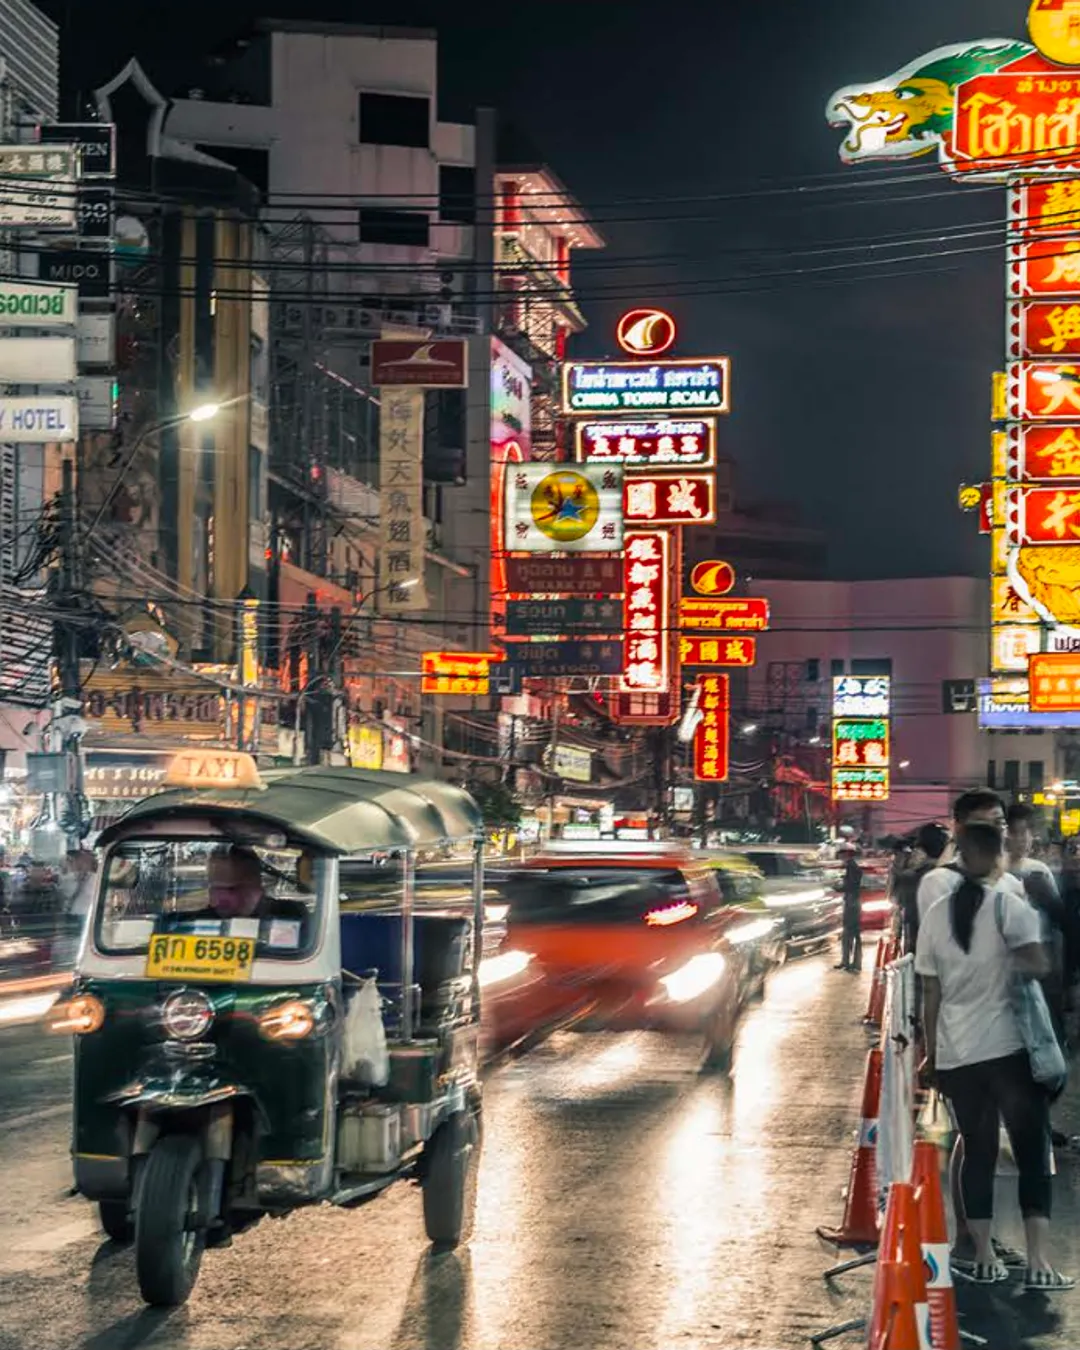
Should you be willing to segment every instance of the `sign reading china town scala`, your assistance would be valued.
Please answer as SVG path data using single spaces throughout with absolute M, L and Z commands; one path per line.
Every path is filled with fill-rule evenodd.
M 710 418 L 695 420 L 664 419 L 638 422 L 578 422 L 575 427 L 576 459 L 585 463 L 620 462 L 628 467 L 641 466 L 653 467 L 674 466 L 713 467 L 716 461 L 716 421 Z
M 628 413 L 681 415 L 697 413 L 716 414 L 729 412 L 730 360 L 725 357 L 649 361 L 565 362 L 562 368 L 562 411 L 567 414 L 610 413 L 615 415 Z
M 633 477 L 627 477 L 624 484 L 624 511 L 627 522 L 661 525 L 700 525 L 716 523 L 717 515 L 715 475 L 711 473 L 697 474 L 643 474 L 636 472 Z
M 625 632 L 625 661 L 620 688 L 625 692 L 662 693 L 669 689 L 671 678 L 669 600 L 672 572 L 673 542 L 671 532 L 663 530 L 627 532 L 624 551 Z
M 558 467 L 544 462 L 509 466 L 506 472 L 505 535 L 507 549 L 512 552 L 618 552 L 623 546 L 623 469 L 620 464 Z
M 652 358 L 661 356 L 674 346 L 678 334 L 674 318 L 666 311 L 650 308 L 637 308 L 623 314 L 617 323 L 616 339 L 620 348 L 632 357 Z

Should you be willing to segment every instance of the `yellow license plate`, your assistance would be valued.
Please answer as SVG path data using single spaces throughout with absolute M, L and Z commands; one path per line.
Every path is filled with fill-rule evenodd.
M 146 977 L 162 980 L 180 980 L 238 982 L 250 980 L 256 947 L 255 939 L 248 938 L 211 937 L 194 934 L 158 935 L 151 938 L 146 967 Z

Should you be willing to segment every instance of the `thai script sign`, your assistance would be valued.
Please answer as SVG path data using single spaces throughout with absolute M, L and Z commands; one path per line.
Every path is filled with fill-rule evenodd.
M 0 324 L 24 327 L 69 327 L 76 323 L 77 290 L 74 285 L 39 283 L 10 278 L 0 278 Z
M 566 362 L 562 369 L 562 410 L 566 413 L 725 413 L 729 411 L 730 360 L 725 357 L 659 361 L 647 363 L 630 361 L 602 362 Z
M 585 463 L 620 462 L 628 467 L 637 466 L 660 467 L 666 465 L 677 466 L 712 467 L 716 462 L 716 421 L 711 418 L 692 420 L 663 419 L 637 422 L 580 422 L 575 424 L 576 459 Z

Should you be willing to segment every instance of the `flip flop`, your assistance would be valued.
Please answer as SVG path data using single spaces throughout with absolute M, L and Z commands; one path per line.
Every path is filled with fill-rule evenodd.
M 1053 1269 L 1044 1271 L 1033 1271 L 1029 1269 L 1026 1274 L 1024 1284 L 1025 1290 L 1029 1291 L 1046 1293 L 1051 1292 L 1061 1292 L 1073 1289 L 1076 1285 L 1076 1279 Z
M 969 1277 L 973 1283 L 984 1285 L 992 1285 L 1007 1282 L 1009 1278 L 1009 1273 L 1007 1268 L 999 1259 L 987 1264 L 975 1263 L 970 1272 Z
M 992 1239 L 992 1247 L 995 1257 L 1009 1269 L 1026 1269 L 1027 1265 L 1026 1256 L 996 1239 Z

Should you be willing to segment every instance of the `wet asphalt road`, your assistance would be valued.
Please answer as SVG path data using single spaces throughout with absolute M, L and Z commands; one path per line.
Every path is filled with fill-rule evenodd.
M 550 1350 L 797 1346 L 826 1325 L 865 1313 L 871 1279 L 865 1271 L 846 1277 L 830 1292 L 820 1277 L 832 1256 L 813 1236 L 814 1225 L 840 1218 L 867 1039 L 858 1019 L 865 1005 L 865 982 L 832 972 L 821 957 L 791 964 L 773 977 L 765 1002 L 748 1011 L 731 1080 L 695 1075 L 693 1046 L 647 1035 L 563 1035 L 489 1078 L 477 1232 L 471 1246 L 454 1257 L 428 1258 L 416 1191 L 404 1183 L 357 1211 L 312 1210 L 257 1225 L 226 1250 L 208 1253 L 190 1304 L 172 1313 L 148 1312 L 136 1296 L 130 1253 L 101 1239 L 91 1206 L 68 1195 L 67 1132 L 70 1062 L 66 1048 L 30 1028 L 0 1030 L 0 1349 L 5 1350 L 181 1350 Z M 978 1292 L 975 1311 L 995 1350 L 1080 1344 L 1080 1292 L 1055 1305 L 1016 1294 Z M 1068 1165 L 1062 1174 L 1063 1208 L 1080 1213 Z M 1080 1239 L 1071 1237 L 1068 1247 L 1080 1269 Z M 1045 1333 L 1025 1341 L 1024 1327 Z

